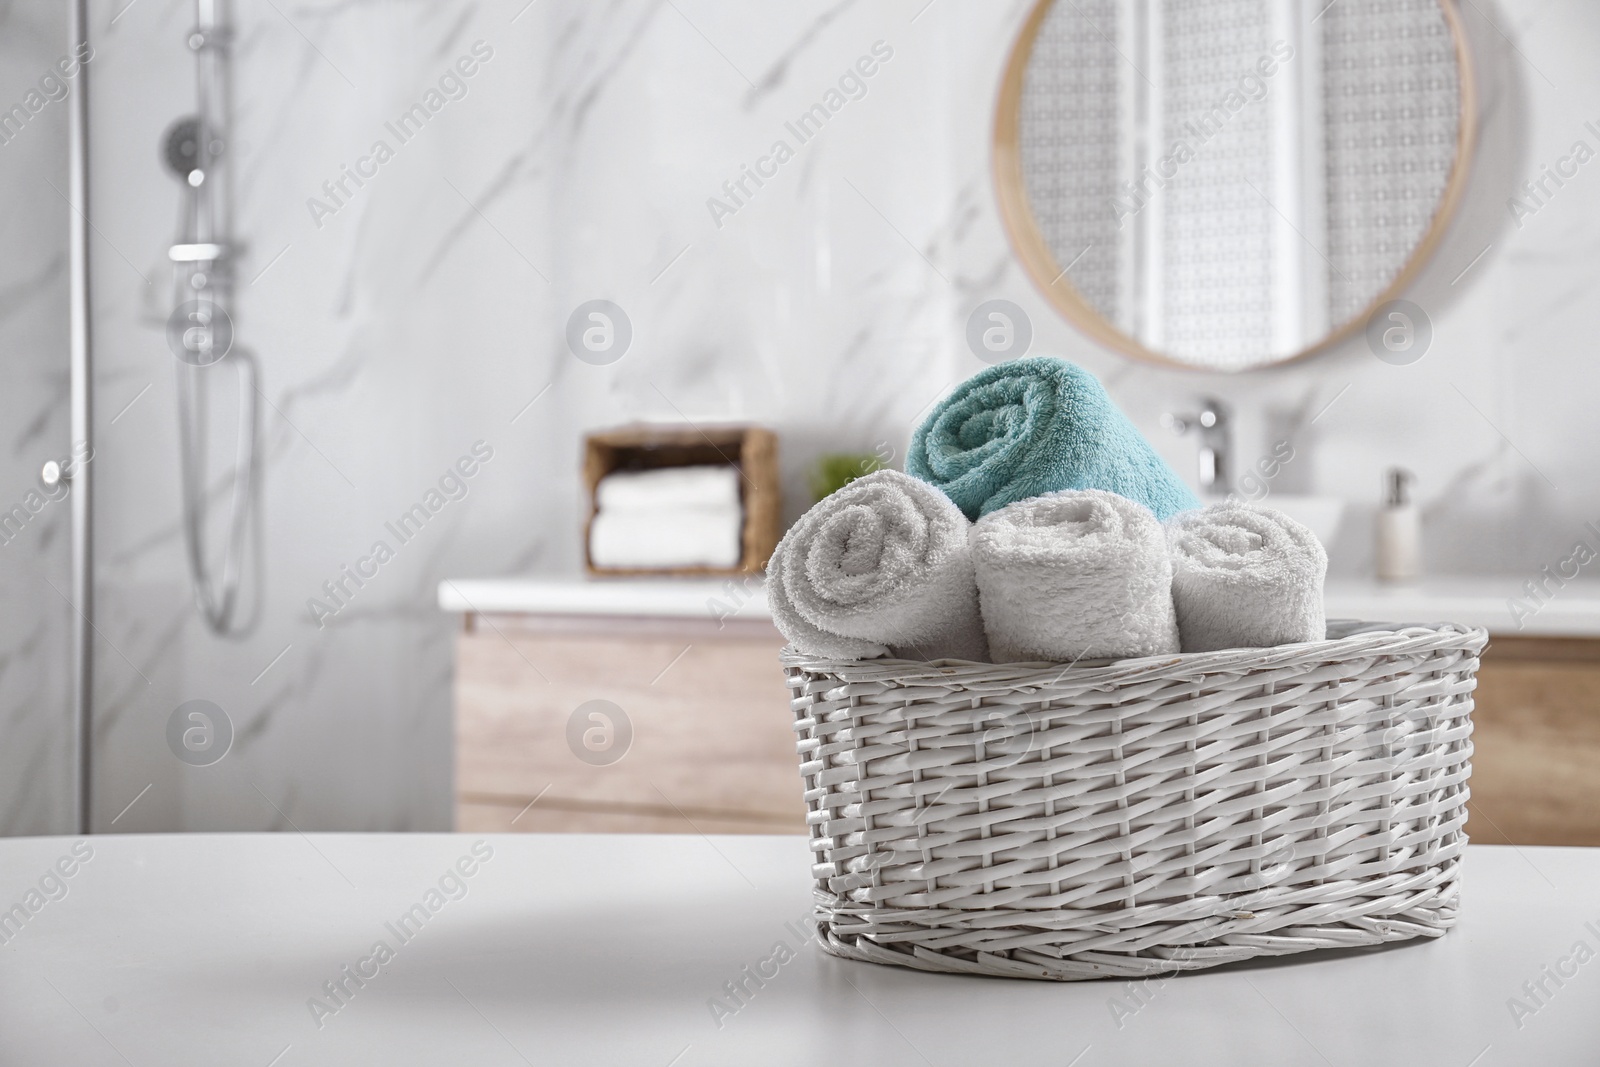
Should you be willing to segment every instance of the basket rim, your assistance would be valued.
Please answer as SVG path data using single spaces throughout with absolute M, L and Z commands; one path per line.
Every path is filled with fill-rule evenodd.
M 848 660 L 805 654 L 786 644 L 778 656 L 783 667 L 838 678 L 847 682 L 877 682 L 962 687 L 978 684 L 1030 688 L 1057 685 L 1070 674 L 1073 684 L 1123 684 L 1143 678 L 1178 675 L 1248 674 L 1343 661 L 1367 656 L 1424 654 L 1455 650 L 1480 654 L 1489 640 L 1486 628 L 1450 622 L 1406 623 L 1329 619 L 1329 627 L 1340 635 L 1315 642 L 1067 663 L 1027 662 L 993 664 L 955 659 L 924 661 L 888 657 Z

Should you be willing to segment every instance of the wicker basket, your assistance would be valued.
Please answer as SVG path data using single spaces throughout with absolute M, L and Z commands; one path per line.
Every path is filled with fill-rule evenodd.
M 819 940 L 836 956 L 928 970 L 1062 980 L 1139 976 L 1199 969 L 1255 957 L 1438 936 L 1456 920 L 1470 768 L 1472 691 L 1486 631 L 1453 625 L 1334 623 L 1326 642 L 1070 665 L 831 661 L 784 650 L 813 849 Z

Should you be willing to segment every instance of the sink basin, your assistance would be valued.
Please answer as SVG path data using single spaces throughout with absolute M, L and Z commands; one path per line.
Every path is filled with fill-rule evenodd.
M 1311 529 L 1325 547 L 1330 546 L 1339 529 L 1346 502 L 1337 498 L 1316 496 L 1271 493 L 1259 501 L 1262 505 L 1281 511 Z

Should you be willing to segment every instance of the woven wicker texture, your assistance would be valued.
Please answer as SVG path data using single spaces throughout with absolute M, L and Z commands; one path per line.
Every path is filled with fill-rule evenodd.
M 812 843 L 821 942 L 836 956 L 931 970 L 1064 980 L 1171 973 L 1263 956 L 1439 935 L 1455 921 L 1470 769 L 1472 690 L 1486 632 L 1455 625 L 1330 624 L 1331 641 L 1073 665 L 824 660 L 784 650 Z

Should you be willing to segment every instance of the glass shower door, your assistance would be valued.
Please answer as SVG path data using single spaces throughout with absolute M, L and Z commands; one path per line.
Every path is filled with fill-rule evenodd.
M 0 6 L 0 384 L 0 835 L 71 833 L 76 830 L 73 637 L 78 614 L 72 602 L 72 475 L 91 460 L 83 444 L 74 450 L 70 414 L 69 112 L 82 65 L 69 46 L 69 5 L 36 3 Z

